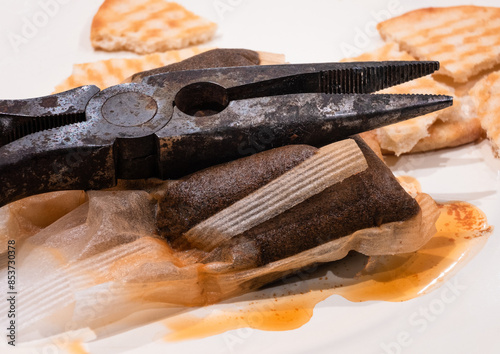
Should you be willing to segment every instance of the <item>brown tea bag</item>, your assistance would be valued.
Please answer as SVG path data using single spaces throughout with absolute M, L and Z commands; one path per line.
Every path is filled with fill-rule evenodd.
M 348 177 L 327 186 L 298 202 L 301 196 L 295 195 L 288 206 L 276 214 L 273 210 L 301 180 L 305 172 L 301 171 L 291 178 L 285 179 L 283 172 L 289 174 L 319 153 L 319 149 L 298 145 L 277 149 L 205 170 L 160 188 L 152 195 L 159 200 L 157 216 L 159 231 L 174 247 L 195 248 L 211 252 L 203 259 L 203 263 L 222 262 L 244 268 L 260 266 L 294 255 L 327 242 L 347 236 L 358 230 L 373 227 L 378 227 L 385 223 L 408 220 L 420 212 L 417 202 L 403 190 L 388 168 L 360 138 L 356 137 L 352 142 L 369 164 L 351 172 Z M 336 143 L 334 152 L 327 160 L 337 172 L 347 165 L 349 159 L 344 156 L 337 166 L 333 161 L 333 157 L 353 148 Z M 328 169 L 326 164 L 321 164 L 314 176 L 315 181 Z M 273 199 L 269 197 L 274 190 L 287 191 Z M 382 254 L 396 253 L 397 249 L 381 250 Z M 304 190 L 313 183 L 308 180 L 303 185 Z M 248 221 L 257 215 L 256 221 Z M 275 168 L 277 162 L 280 168 Z M 255 190 L 260 187 L 260 193 Z

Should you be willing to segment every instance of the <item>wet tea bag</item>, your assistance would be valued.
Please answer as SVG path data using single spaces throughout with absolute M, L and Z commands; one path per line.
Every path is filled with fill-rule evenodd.
M 6 237 L 18 239 L 19 292 L 23 297 L 23 306 L 19 308 L 19 332 L 21 341 L 40 339 L 65 332 L 86 329 L 98 334 L 142 311 L 154 309 L 167 316 L 189 306 L 205 305 L 245 293 L 309 265 L 341 259 L 352 249 L 367 255 L 405 253 L 419 249 L 433 234 L 438 212 L 434 200 L 422 193 L 414 199 L 403 190 L 390 171 L 359 138 L 344 140 L 321 149 L 300 145 L 279 148 L 201 171 L 176 181 L 127 183 L 144 190 L 91 191 L 87 193 L 88 202 L 71 204 L 73 209 L 48 226 L 19 235 L 7 230 Z M 13 205 L 1 209 L 5 218 L 11 218 Z M 46 210 L 39 210 L 40 215 L 25 219 L 26 225 L 40 217 Z M 63 201 L 54 201 L 54 207 Z M 145 323 L 140 321 L 128 327 Z

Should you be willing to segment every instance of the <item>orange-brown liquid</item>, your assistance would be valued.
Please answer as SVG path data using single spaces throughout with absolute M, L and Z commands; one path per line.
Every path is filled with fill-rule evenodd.
M 382 300 L 387 301 L 404 301 L 423 294 L 437 286 L 446 278 L 457 271 L 459 267 L 463 265 L 465 260 L 469 259 L 479 251 L 486 241 L 491 228 L 487 223 L 485 215 L 477 208 L 470 204 L 462 202 L 457 202 L 440 205 L 441 213 L 436 225 L 437 232 L 424 247 L 417 252 L 403 255 L 371 257 L 370 262 L 374 262 L 362 272 L 358 282 L 351 286 L 335 289 L 336 293 L 352 301 Z
M 69 354 L 86 354 L 90 353 L 86 350 L 81 342 L 71 342 L 71 343 L 59 346 L 60 349 Z
M 315 305 L 336 293 L 353 302 L 374 300 L 393 301 L 404 301 L 426 293 L 438 286 L 453 274 L 483 247 L 491 230 L 483 213 L 477 208 L 470 204 L 462 202 L 454 202 L 440 205 L 441 213 L 436 225 L 438 231 L 423 248 L 416 252 L 402 255 L 373 257 L 369 258 L 359 255 L 329 265 L 325 275 L 318 277 L 312 275 L 309 279 L 279 287 L 280 290 L 267 289 L 256 294 L 257 300 L 226 304 L 222 310 L 220 306 L 205 308 L 205 314 L 195 316 L 188 314 L 177 316 L 164 321 L 165 326 L 170 330 L 164 339 L 169 341 L 201 338 L 222 333 L 230 330 L 247 327 L 256 329 L 277 331 L 295 329 L 307 323 L 311 319 Z M 351 275 L 348 268 L 356 268 L 351 263 L 363 261 L 367 262 Z

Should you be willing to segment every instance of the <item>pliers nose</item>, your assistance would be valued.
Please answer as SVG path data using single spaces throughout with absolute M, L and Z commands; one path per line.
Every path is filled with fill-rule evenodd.
M 160 165 L 162 175 L 171 178 L 177 178 L 206 167 L 277 147 L 293 144 L 304 144 L 320 147 L 362 132 L 402 121 L 448 107 L 452 104 L 452 97 L 440 95 L 342 94 L 304 94 L 263 97 L 232 101 L 219 113 L 207 116 L 194 114 L 190 115 L 176 108 L 168 125 L 156 133 L 160 147 L 162 163 Z

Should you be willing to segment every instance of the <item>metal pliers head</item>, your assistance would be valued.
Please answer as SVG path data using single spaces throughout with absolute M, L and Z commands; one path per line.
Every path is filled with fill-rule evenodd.
M 432 73 L 440 67 L 438 62 L 361 62 L 355 63 L 333 63 L 215 68 L 164 73 L 144 77 L 138 82 L 117 85 L 101 91 L 96 86 L 85 86 L 59 94 L 33 99 L 0 101 L 0 206 L 27 196 L 50 191 L 76 189 L 99 189 L 113 187 L 118 179 L 138 179 L 156 177 L 163 179 L 176 178 L 206 167 L 272 148 L 290 144 L 307 144 L 319 147 L 358 133 L 411 118 L 450 106 L 453 98 L 439 95 L 405 95 L 371 94 L 376 91 Z

